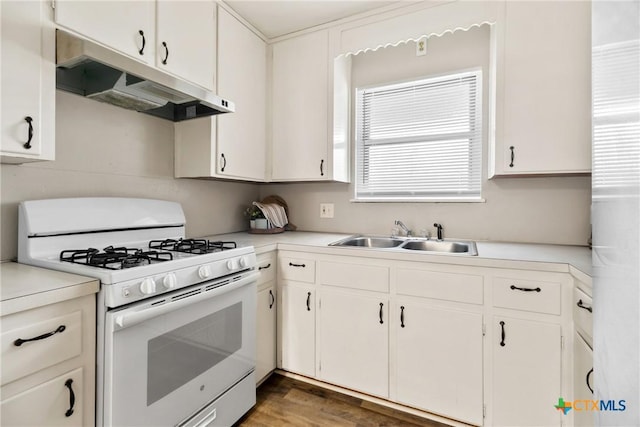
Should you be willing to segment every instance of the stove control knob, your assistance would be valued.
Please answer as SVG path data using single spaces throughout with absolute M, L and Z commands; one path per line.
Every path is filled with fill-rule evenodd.
M 163 284 L 166 289 L 172 289 L 176 286 L 177 282 L 177 279 L 175 273 L 168 273 L 163 279 Z
M 156 284 L 153 278 L 145 278 L 140 285 L 140 292 L 145 295 L 153 294 L 156 290 Z
M 237 267 L 235 260 L 231 259 L 229 260 L 228 260 L 226 265 L 228 270 L 231 270 L 229 271 L 236 269 Z
M 239 260 L 239 264 L 241 268 L 246 268 L 248 264 L 247 259 L 244 257 L 240 257 Z
M 198 270 L 198 275 L 201 279 L 205 279 L 209 277 L 211 274 L 211 270 L 209 266 L 205 265 L 206 266 L 201 266 Z

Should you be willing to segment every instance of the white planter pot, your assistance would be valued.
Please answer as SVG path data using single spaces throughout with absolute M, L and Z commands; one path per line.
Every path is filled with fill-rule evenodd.
M 255 227 L 253 228 L 260 229 L 267 229 L 268 227 L 268 222 L 266 218 L 259 218 L 254 220 L 255 222 Z

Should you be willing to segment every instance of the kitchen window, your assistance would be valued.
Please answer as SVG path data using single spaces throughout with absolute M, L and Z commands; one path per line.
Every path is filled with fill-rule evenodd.
M 356 122 L 356 150 L 357 154 L 355 196 L 357 201 L 481 201 L 482 148 L 482 72 L 478 69 L 399 83 L 357 89 Z

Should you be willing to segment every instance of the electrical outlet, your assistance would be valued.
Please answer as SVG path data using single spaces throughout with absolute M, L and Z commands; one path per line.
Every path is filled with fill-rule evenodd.
M 427 51 L 427 38 L 425 37 L 420 39 L 416 42 L 416 56 L 422 56 L 426 55 Z
M 334 204 L 330 203 L 321 203 L 320 206 L 320 218 L 333 218 L 334 216 Z

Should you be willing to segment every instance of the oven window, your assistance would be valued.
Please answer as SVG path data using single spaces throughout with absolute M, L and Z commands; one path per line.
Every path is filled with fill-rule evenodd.
M 152 339 L 148 343 L 147 402 L 148 406 L 167 395 L 173 391 L 216 365 L 241 348 L 242 344 L 242 303 L 240 302 Z

